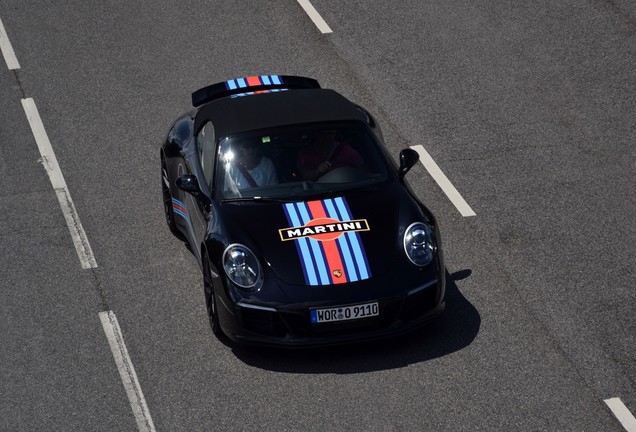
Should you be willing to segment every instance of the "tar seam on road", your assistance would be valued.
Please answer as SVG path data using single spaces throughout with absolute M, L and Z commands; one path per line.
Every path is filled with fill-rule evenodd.
M 130 404 L 138 427 L 140 432 L 155 432 L 156 430 L 148 408 L 133 365 L 128 352 L 115 314 L 111 311 L 100 312 L 99 316 L 116 364 Z
M 323 34 L 332 33 L 331 29 L 321 16 L 312 5 L 309 0 L 297 0 L 300 5 L 304 10 L 317 27 Z
M 421 161 L 425 168 L 437 183 L 453 204 L 464 217 L 476 216 L 476 214 L 463 198 L 457 190 L 444 174 L 422 145 L 416 145 L 410 147 L 418 152 Z
M 616 397 L 614 398 L 606 399 L 604 401 L 621 424 L 627 432 L 636 432 L 636 419 L 629 410 L 623 403 L 620 398 Z
M 21 101 L 42 158 L 42 162 L 55 192 L 70 233 L 74 245 L 82 267 L 83 269 L 96 268 L 97 264 L 87 237 L 81 223 L 62 173 L 45 130 L 37 108 L 32 98 L 26 98 Z
M 2 53 L 8 68 L 11 70 L 20 69 L 20 66 L 16 57 L 13 49 L 1 19 L 0 20 L 0 49 Z

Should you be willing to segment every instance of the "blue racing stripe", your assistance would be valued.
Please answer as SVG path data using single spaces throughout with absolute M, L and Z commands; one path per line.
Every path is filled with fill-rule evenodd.
M 229 80 L 225 81 L 226 90 L 234 90 L 238 88 L 246 88 L 250 87 L 246 79 L 247 78 L 238 78 Z M 282 85 L 284 80 L 278 75 L 262 75 L 258 76 L 259 80 L 262 85 Z M 284 89 L 272 89 L 272 91 L 280 91 Z
M 178 215 L 182 217 L 187 220 L 188 219 L 186 215 L 181 211 L 173 207 L 173 212 Z
M 186 211 L 187 211 L 185 206 L 182 202 L 175 198 L 172 198 L 172 206 L 173 212 L 187 220 L 188 220 L 188 217 Z M 182 208 L 185 210 L 182 210 L 174 206 L 177 206 Z
M 295 241 L 301 262 L 306 282 L 310 285 L 318 285 L 314 264 L 311 258 L 311 254 L 309 250 L 306 238 L 302 238 Z M 284 204 L 284 209 L 287 216 L 289 224 L 293 227 L 302 226 L 293 203 Z
M 364 249 L 361 244 L 360 238 L 357 232 L 344 233 L 350 243 L 355 257 L 355 261 L 358 268 L 361 280 L 367 279 L 370 277 L 370 273 L 368 263 Z M 351 220 L 353 219 L 346 203 L 341 196 L 334 199 L 337 208 L 340 214 L 344 219 L 342 220 Z
M 338 238 L 337 243 L 343 257 L 345 257 L 346 266 L 348 273 L 348 281 L 357 281 L 361 279 L 354 260 L 351 244 L 347 241 L 347 237 L 344 235 Z
M 350 247 L 346 240 L 346 236 L 340 236 L 337 240 L 338 248 L 340 252 L 340 256 L 344 259 L 347 276 L 347 280 L 351 282 L 357 281 L 359 279 L 356 271 L 355 264 L 353 261 Z M 323 202 L 327 212 L 327 216 L 333 219 L 342 221 L 336 210 L 332 199 L 325 199 Z
M 349 247 L 344 236 L 340 236 L 336 242 L 337 247 L 341 256 L 345 262 L 345 270 L 348 282 L 354 282 L 359 280 Z
M 325 262 L 324 253 L 321 246 L 318 241 L 312 239 L 308 239 L 310 245 L 313 253 L 312 257 L 315 261 L 320 278 L 321 284 L 326 285 L 331 283 L 329 275 L 327 263 Z M 301 219 L 301 225 L 297 225 L 299 226 L 307 224 L 312 219 L 307 208 L 307 204 L 304 202 L 296 203 Z
M 370 268 L 367 256 L 364 249 L 359 232 L 354 232 L 350 234 L 353 234 L 357 240 L 358 243 L 362 253 L 362 257 L 363 257 L 367 272 L 369 278 L 371 275 Z M 351 212 L 351 211 L 347 202 L 345 199 L 341 198 L 344 206 L 348 213 L 349 217 L 352 217 Z
M 177 199 L 173 197 L 172 199 L 172 203 L 173 202 L 179 205 L 180 206 L 185 208 L 185 207 L 184 203 Z
M 361 281 L 369 277 L 368 272 L 368 264 L 364 256 L 364 251 L 361 247 L 359 237 L 354 237 L 355 233 L 346 233 L 340 238 L 344 238 L 351 251 L 355 258 L 354 261 Z M 337 209 L 341 220 L 351 220 L 352 217 L 347 207 L 341 202 Z
M 355 258 L 357 267 L 360 273 L 361 280 L 367 279 L 369 276 L 367 269 L 366 259 L 363 257 L 364 252 L 360 246 L 359 238 L 355 234 L 357 233 L 346 233 L 345 235 L 347 239 L 351 245 Z

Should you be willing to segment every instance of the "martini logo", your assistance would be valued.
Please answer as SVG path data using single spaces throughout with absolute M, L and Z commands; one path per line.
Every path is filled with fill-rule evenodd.
M 369 231 L 369 227 L 366 219 L 342 221 L 326 217 L 328 218 L 319 218 L 311 220 L 303 226 L 279 229 L 279 233 L 282 241 L 291 240 L 307 237 L 320 241 L 325 241 L 334 240 L 340 237 L 343 233 L 347 232 L 364 231 Z

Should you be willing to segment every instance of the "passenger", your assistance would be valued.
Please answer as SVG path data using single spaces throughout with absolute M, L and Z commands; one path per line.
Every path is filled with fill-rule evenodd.
M 314 137 L 312 144 L 301 149 L 298 155 L 297 164 L 302 178 L 306 180 L 315 180 L 336 168 L 347 167 L 363 168 L 365 165 L 364 160 L 356 150 L 346 142 L 339 141 L 337 131 L 333 129 L 320 130 Z
M 234 158 L 226 175 L 229 175 L 235 186 L 239 189 L 269 185 L 278 183 L 275 166 L 271 160 L 267 157 L 262 155 L 262 144 L 259 140 L 242 141 L 233 147 Z

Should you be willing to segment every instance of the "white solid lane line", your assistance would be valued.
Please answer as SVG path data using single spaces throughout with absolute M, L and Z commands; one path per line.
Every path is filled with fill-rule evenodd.
M 140 432 L 155 432 L 155 427 L 151 417 L 142 391 L 134 368 L 129 356 L 116 316 L 112 311 L 98 313 L 100 319 L 121 378 Z
M 627 432 L 636 432 L 636 419 L 628 409 L 623 403 L 620 398 L 617 397 L 604 400 L 604 401 L 608 406 L 615 416 L 619 421 Z
M 308 15 L 320 31 L 324 34 L 328 33 L 332 33 L 332 30 L 312 5 L 309 0 L 297 0 L 298 2 Z
M 20 69 L 20 66 L 15 55 L 14 51 L 10 42 L 4 26 L 0 18 L 0 49 L 2 53 L 8 68 L 11 70 Z
M 85 233 L 75 208 L 63 176 L 33 99 L 27 98 L 22 100 L 22 104 L 40 152 L 44 166 L 57 197 L 68 227 L 81 264 L 83 269 L 96 268 L 97 264 L 87 237 Z
M 450 200 L 464 217 L 475 216 L 476 214 L 462 197 L 457 190 L 448 179 L 422 145 L 411 146 L 411 148 L 417 151 L 424 166 L 429 173 L 438 184 Z

